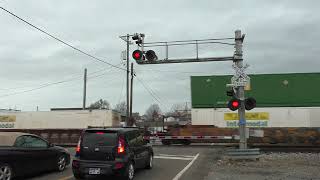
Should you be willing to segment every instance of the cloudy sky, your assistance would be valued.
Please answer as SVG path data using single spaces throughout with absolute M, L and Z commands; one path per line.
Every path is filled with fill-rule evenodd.
M 125 0 L 93 0 L 89 1 L 79 0 L 30 0 L 26 1 L 10 0 L 0 0 L 0 6 L 8 10 L 65 41 L 95 56 L 115 65 L 119 65 L 123 62 L 120 54 L 127 46 L 118 36 L 137 32 L 146 34 L 146 42 L 233 37 L 235 29 L 241 29 L 246 35 L 244 47 L 244 59 L 250 66 L 247 72 L 256 73 L 319 72 L 320 33 L 320 1 L 316 0 L 311 1 L 291 0 L 284 1 L 272 0 L 266 1 L 244 0 L 219 0 L 147 0 L 141 1 Z M 107 100 L 114 106 L 121 101 L 125 100 L 125 82 L 126 72 L 96 61 L 70 48 L 27 25 L 0 9 L 0 64 L 0 108 L 15 108 L 27 111 L 34 111 L 38 105 L 40 110 L 48 110 L 52 107 L 82 107 L 83 70 L 87 67 L 89 72 L 87 102 L 91 103 L 101 98 Z M 232 74 L 231 62 L 209 62 L 205 63 L 171 64 L 165 65 L 134 65 L 137 76 L 140 81 L 136 79 L 134 83 L 134 102 L 133 110 L 143 114 L 151 103 L 158 103 L 164 112 L 176 103 L 190 102 L 190 76 L 226 74 Z M 217 45 L 200 45 L 199 50 L 199 57 L 222 56 L 233 56 L 233 46 Z M 194 46 L 170 47 L 169 52 L 169 58 L 190 57 L 195 57 Z M 164 58 L 164 48 L 154 48 L 160 58 Z M 161 104 L 154 99 L 142 84 L 143 83 L 157 97 Z M 136 45 L 131 45 L 131 50 L 136 49 Z M 48 86 L 51 82 L 56 84 Z

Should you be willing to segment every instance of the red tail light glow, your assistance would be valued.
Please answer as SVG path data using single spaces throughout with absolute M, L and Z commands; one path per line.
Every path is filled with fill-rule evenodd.
M 96 134 L 100 135 L 104 134 L 104 132 L 96 132 Z
M 118 142 L 118 149 L 117 150 L 118 154 L 124 154 L 125 152 L 125 141 L 123 137 L 121 136 L 120 135 Z
M 81 140 L 79 140 L 76 148 L 76 154 L 77 156 L 80 152 L 81 146 L 80 148 Z

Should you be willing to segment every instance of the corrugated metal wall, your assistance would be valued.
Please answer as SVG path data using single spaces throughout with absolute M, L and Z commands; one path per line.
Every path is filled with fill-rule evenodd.
M 73 111 L 46 111 L 24 112 L 20 112 L 0 113 L 0 129 L 69 129 L 77 129 L 86 128 L 89 126 L 120 126 L 120 114 L 116 113 L 111 110 L 91 110 L 93 111 L 85 110 L 75 110 Z M 11 120 L 5 117 L 12 117 L 13 119 Z
M 246 92 L 246 97 L 254 97 L 257 101 L 257 107 L 307 107 L 320 106 L 320 73 L 295 73 L 293 74 L 269 74 L 249 75 L 251 79 L 251 90 Z M 232 76 L 191 76 L 191 88 L 192 108 L 217 108 L 226 107 L 227 101 L 231 98 L 226 95 L 226 84 L 229 84 Z
M 250 111 L 247 111 L 246 114 L 247 126 L 260 128 L 265 127 L 320 127 L 320 123 L 319 119 L 320 115 L 320 107 L 276 107 L 274 108 L 256 108 Z M 219 127 L 238 128 L 238 120 L 237 111 L 231 111 L 226 108 L 192 108 L 192 125 L 213 125 Z

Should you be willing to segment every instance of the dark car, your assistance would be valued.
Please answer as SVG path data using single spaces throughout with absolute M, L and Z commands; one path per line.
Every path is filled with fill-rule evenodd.
M 144 140 L 144 132 L 136 128 L 93 128 L 91 129 L 86 129 L 82 134 L 77 147 L 75 158 L 72 164 L 73 174 L 76 179 L 81 179 L 92 176 L 110 175 L 114 175 L 119 178 L 125 180 L 130 180 L 134 179 L 135 169 L 142 168 L 151 169 L 153 165 L 153 151 L 152 146 L 148 144 L 146 140 Z
M 70 155 L 64 148 L 56 146 L 39 137 L 35 135 L 25 133 L 15 132 L 0 132 L 0 175 L 1 179 L 5 180 L 9 180 L 15 177 L 23 177 L 41 172 L 52 170 L 63 171 L 70 162 Z

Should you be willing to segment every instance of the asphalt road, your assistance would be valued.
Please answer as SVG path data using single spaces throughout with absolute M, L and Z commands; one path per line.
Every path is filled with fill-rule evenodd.
M 214 162 L 220 155 L 223 149 L 218 147 L 210 146 L 154 146 L 155 157 L 154 162 L 154 166 L 152 170 L 146 170 L 142 169 L 137 171 L 135 176 L 135 180 L 176 180 L 180 179 L 183 180 L 192 180 L 196 179 L 199 180 L 203 179 L 208 175 L 209 171 L 210 163 Z M 59 173 L 55 172 L 51 172 L 38 175 L 28 178 L 28 180 L 75 180 L 72 173 L 71 166 L 70 166 L 63 172 Z M 74 149 L 70 149 L 70 152 L 74 153 Z

